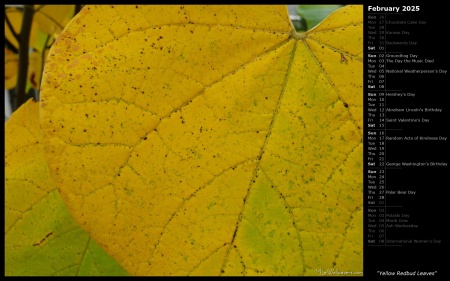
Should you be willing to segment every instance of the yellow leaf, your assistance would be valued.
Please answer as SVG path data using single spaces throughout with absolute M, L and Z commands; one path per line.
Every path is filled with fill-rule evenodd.
M 28 78 L 29 84 L 30 82 L 30 87 L 34 88 L 35 89 L 39 89 L 42 72 L 42 58 L 40 53 L 36 52 L 32 52 L 29 56 Z
M 6 48 L 5 49 L 5 89 L 11 89 L 15 87 L 17 79 L 18 65 L 18 58 L 16 54 L 15 54 L 10 50 Z
M 45 49 L 46 55 L 44 56 L 46 56 L 50 47 L 54 41 L 55 39 L 51 36 L 53 35 L 49 35 L 40 30 L 38 32 L 38 38 L 36 42 L 33 47 L 33 49 L 42 54 L 43 53 Z
M 23 16 L 22 11 L 16 8 L 7 8 L 5 11 L 5 15 L 9 20 L 16 34 L 20 34 L 22 24 L 22 20 Z M 5 38 L 15 47 L 19 50 L 19 46 L 18 42 L 7 24 L 5 17 Z M 38 27 L 33 20 L 31 27 L 29 43 L 30 46 L 33 46 L 37 38 Z
M 45 132 L 46 150 L 51 171 L 74 218 L 130 273 L 138 275 L 318 275 L 319 269 L 334 269 L 362 274 L 362 51 L 362 6 L 347 6 L 335 12 L 314 29 L 302 34 L 295 33 L 284 6 L 130 6 L 85 6 L 60 35 L 51 49 L 42 84 L 41 125 Z
M 42 73 L 42 52 L 48 52 L 44 43 L 47 41 L 42 42 L 42 32 L 57 37 L 64 27 L 70 20 L 74 11 L 74 5 L 34 5 L 35 13 L 33 17 L 32 28 L 30 34 L 30 47 L 39 51 L 30 53 L 27 86 L 27 91 L 31 88 L 38 89 L 40 86 L 40 81 Z M 11 89 L 16 86 L 17 74 L 17 58 L 13 65 L 11 60 L 12 56 L 8 55 L 11 64 L 6 66 L 6 53 L 5 56 L 5 89 Z M 7 8 L 6 14 L 13 27 L 15 32 L 20 35 L 22 20 L 22 11 L 15 8 Z M 14 47 L 19 48 L 18 43 L 12 32 L 7 24 L 5 18 L 5 36 Z
M 42 61 L 41 54 L 37 52 L 33 52 L 29 54 L 28 68 L 26 93 L 30 88 L 39 89 L 42 72 Z M 18 71 L 18 56 L 9 50 L 5 49 L 5 89 L 11 89 L 16 87 Z
M 36 12 L 34 16 L 37 24 L 42 31 L 50 35 L 56 35 L 61 32 L 72 17 L 74 12 L 75 5 L 33 5 Z
M 39 104 L 30 100 L 12 114 L 5 126 L 5 275 L 37 275 L 41 276 L 56 275 L 126 275 L 125 271 L 94 242 L 85 231 L 80 228 L 70 215 L 62 200 L 52 179 L 45 159 L 41 133 L 39 129 Z

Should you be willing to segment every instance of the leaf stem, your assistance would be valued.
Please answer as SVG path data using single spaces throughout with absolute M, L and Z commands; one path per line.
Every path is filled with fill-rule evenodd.
M 10 50 L 15 54 L 18 54 L 19 51 L 18 50 L 6 37 L 5 39 L 5 47 Z
M 51 16 L 46 13 L 42 12 L 40 12 L 41 14 L 42 15 L 48 19 L 52 22 L 58 27 L 61 29 L 61 32 L 64 28 L 64 26 L 63 26 L 56 20 Z
M 291 37 L 297 40 L 298 40 L 302 39 L 306 37 L 305 33 L 298 33 L 294 31 L 294 32 L 291 33 Z
M 39 12 L 44 6 L 47 6 L 45 5 L 40 5 L 36 10 L 35 8 L 35 13 Z
M 28 70 L 29 50 L 29 40 L 31 31 L 31 27 L 34 13 L 33 6 L 31 5 L 24 5 L 23 17 L 21 29 L 19 39 L 19 62 L 18 75 L 16 89 L 17 97 L 15 105 L 13 110 L 17 110 L 25 101 L 25 94 Z
M 6 23 L 7 25 L 14 37 L 17 41 L 18 43 L 20 40 L 19 35 L 17 34 L 12 25 L 7 15 L 6 10 L 5 11 L 5 17 Z
M 46 40 L 42 49 L 41 58 L 41 66 L 40 71 L 41 75 L 40 79 L 42 80 L 43 73 L 45 65 L 45 55 L 46 51 L 50 48 L 53 43 L 49 45 L 47 44 L 51 41 L 49 40 L 53 37 L 51 35 L 47 34 Z M 36 101 L 40 100 L 40 89 L 37 89 L 36 92 L 35 98 Z

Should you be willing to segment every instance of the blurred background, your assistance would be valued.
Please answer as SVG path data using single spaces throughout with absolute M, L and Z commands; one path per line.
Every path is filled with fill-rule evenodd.
M 83 5 L 5 5 L 5 110 L 5 121 L 22 104 L 31 97 L 39 101 L 39 87 L 45 60 L 51 46 L 67 24 L 81 9 Z M 298 33 L 304 32 L 312 28 L 322 21 L 326 16 L 344 5 L 287 5 L 290 18 Z

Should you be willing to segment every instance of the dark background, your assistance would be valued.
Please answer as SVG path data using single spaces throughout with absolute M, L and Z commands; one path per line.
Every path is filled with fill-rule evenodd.
M 450 172 L 448 167 L 407 167 L 386 170 L 386 190 L 413 190 L 417 192 L 415 196 L 391 195 L 386 197 L 386 205 L 404 206 L 400 208 L 386 208 L 386 213 L 406 213 L 411 215 L 408 224 L 419 224 L 418 229 L 386 228 L 386 239 L 434 239 L 443 241 L 438 244 L 404 244 L 369 246 L 367 242 L 367 223 L 365 227 L 364 264 L 364 277 L 375 277 L 382 278 L 378 271 L 386 271 L 395 272 L 395 277 L 398 277 L 397 271 L 421 272 L 435 272 L 434 279 L 448 279 L 444 261 L 447 254 L 448 239 L 447 225 L 449 204 L 447 194 L 450 187 L 448 179 Z M 416 93 L 415 98 L 386 97 L 386 107 L 411 108 L 437 107 L 443 109 L 443 113 L 386 113 L 386 118 L 429 118 L 431 123 L 386 123 L 386 128 L 399 130 L 386 130 L 386 136 L 448 136 L 449 109 L 447 97 L 450 93 L 448 89 L 449 73 L 445 74 L 386 74 L 386 89 L 396 89 Z M 411 53 L 419 55 L 419 59 L 434 59 L 434 64 L 386 64 L 387 69 L 449 69 L 448 53 L 450 49 L 444 40 L 450 26 L 448 11 L 443 7 L 427 1 L 371 1 L 365 4 L 365 19 L 367 19 L 367 6 L 420 6 L 420 12 L 405 12 L 385 15 L 387 20 L 425 20 L 427 25 L 387 25 L 385 29 L 390 31 L 401 30 L 411 31 L 411 35 L 403 36 L 386 35 L 386 41 L 415 41 L 419 43 L 415 46 L 386 46 L 386 52 L 400 51 L 405 54 Z M 386 162 L 449 162 L 448 145 L 448 141 L 389 141 L 385 142 Z M 367 99 L 367 85 L 365 85 L 365 95 Z M 365 181 L 367 186 L 367 172 L 365 172 Z M 367 218 L 367 204 L 364 217 Z M 367 26 L 365 25 L 365 37 L 367 34 Z M 367 198 L 367 188 L 365 188 L 365 198 Z

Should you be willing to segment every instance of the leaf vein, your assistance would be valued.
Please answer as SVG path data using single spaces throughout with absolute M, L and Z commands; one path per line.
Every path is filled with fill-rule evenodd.
M 316 56 L 312 50 L 311 49 L 309 45 L 306 41 L 305 39 L 302 39 L 303 42 L 308 51 L 323 75 L 325 76 L 328 82 L 332 87 L 338 96 L 339 100 L 341 100 L 344 104 L 345 102 L 341 96 L 339 91 L 331 80 L 330 76 L 328 74 L 319 62 Z M 355 118 L 349 108 L 347 108 L 347 110 L 350 116 L 352 116 L 352 121 L 358 129 L 359 127 Z
M 279 111 L 286 87 L 288 80 L 289 75 L 294 59 L 296 51 L 296 48 L 298 41 L 296 40 L 292 49 L 291 55 L 287 69 L 283 86 L 281 90 L 273 116 L 273 117 L 263 144 L 260 151 L 257 164 L 253 172 L 252 178 L 251 178 L 247 192 L 244 198 L 245 203 L 250 195 L 252 189 L 252 185 L 256 178 L 258 172 L 261 168 L 260 163 L 261 165 L 261 159 L 265 152 L 265 148 L 270 138 L 275 121 Z M 224 271 L 225 266 L 228 260 L 232 247 L 234 243 L 237 231 L 242 220 L 246 204 L 244 203 L 244 205 L 237 222 L 234 234 L 226 255 L 226 258 L 222 266 L 222 271 Z M 286 41 L 289 42 L 290 40 Z

